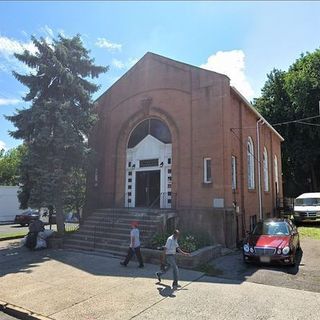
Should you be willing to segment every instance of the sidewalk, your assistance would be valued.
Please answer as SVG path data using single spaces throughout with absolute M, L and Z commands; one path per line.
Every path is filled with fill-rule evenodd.
M 284 315 L 289 319 L 306 318 L 310 320 L 320 319 L 319 305 L 320 301 L 320 294 L 309 292 L 236 281 L 203 276 L 200 272 L 181 270 L 181 289 L 175 292 L 171 291 L 171 272 L 168 279 L 164 279 L 162 284 L 157 284 L 154 276 L 157 266 L 148 265 L 143 269 L 137 269 L 137 262 L 133 262 L 126 268 L 120 267 L 118 259 L 97 256 L 84 253 L 61 250 L 47 250 L 36 252 L 30 252 L 23 248 L 15 248 L 11 242 L 7 242 L 8 249 L 3 242 L 0 248 L 0 300 L 23 308 L 44 316 L 50 319 L 65 320 L 140 319 L 267 319 L 283 319 Z

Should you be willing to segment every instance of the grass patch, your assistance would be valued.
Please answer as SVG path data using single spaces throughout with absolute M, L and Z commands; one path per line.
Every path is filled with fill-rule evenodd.
M 298 228 L 299 233 L 302 238 L 310 238 L 318 240 L 320 240 L 320 228 L 318 227 L 309 227 L 303 226 Z
M 223 274 L 223 271 L 219 269 L 214 266 L 207 263 L 204 263 L 196 268 L 196 270 L 204 273 L 208 276 L 219 276 Z
M 27 234 L 27 231 L 22 231 L 18 232 L 8 233 L 0 234 L 0 240 L 14 239 L 14 238 L 23 237 Z

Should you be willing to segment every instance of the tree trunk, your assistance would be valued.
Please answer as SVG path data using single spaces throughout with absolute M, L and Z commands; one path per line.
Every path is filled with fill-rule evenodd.
M 64 219 L 63 204 L 62 200 L 58 199 L 56 203 L 56 216 L 57 228 L 58 234 L 63 235 L 65 231 Z

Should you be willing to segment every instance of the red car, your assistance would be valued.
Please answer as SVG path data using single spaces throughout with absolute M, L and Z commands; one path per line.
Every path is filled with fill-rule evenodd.
M 252 232 L 248 234 L 243 246 L 243 257 L 245 262 L 278 263 L 286 265 L 296 265 L 296 254 L 300 247 L 299 234 L 296 227 L 290 220 L 278 219 L 269 219 L 261 222 L 258 222 Z
M 14 224 L 20 224 L 21 226 L 25 226 L 30 224 L 33 221 L 40 218 L 39 213 L 40 212 L 33 210 L 29 210 L 15 216 Z

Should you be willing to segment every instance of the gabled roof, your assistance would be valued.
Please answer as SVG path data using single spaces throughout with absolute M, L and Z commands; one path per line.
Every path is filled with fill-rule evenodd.
M 146 59 L 150 57 L 154 57 L 161 60 L 166 63 L 173 64 L 177 67 L 178 66 L 185 69 L 185 68 L 189 69 L 191 68 L 200 70 L 208 73 L 213 74 L 230 79 L 229 77 L 223 74 L 213 71 L 205 69 L 189 64 L 179 61 L 157 54 L 150 52 L 148 52 L 138 61 L 114 83 L 103 93 L 95 100 L 95 102 L 99 101 L 105 94 L 123 78 L 124 78 L 135 69 L 137 65 L 142 63 Z M 281 141 L 284 141 L 284 139 L 272 126 L 252 105 L 234 86 L 230 86 L 230 90 L 244 103 L 244 105 L 248 107 L 250 111 L 254 113 L 257 117 L 257 118 L 262 120 L 264 124 L 265 124 L 278 136 Z
M 105 91 L 95 100 L 95 102 L 99 101 L 108 91 L 124 78 L 130 73 L 133 72 L 137 65 L 143 63 L 143 61 L 149 58 L 149 57 L 153 57 L 159 59 L 168 64 L 174 64 L 176 67 L 179 66 L 184 69 L 191 69 L 189 68 L 197 69 L 226 78 L 230 80 L 231 79 L 227 76 L 223 74 L 213 71 L 205 69 L 189 64 L 176 60 L 151 52 L 148 52 L 140 59 L 128 70 L 117 80 Z

